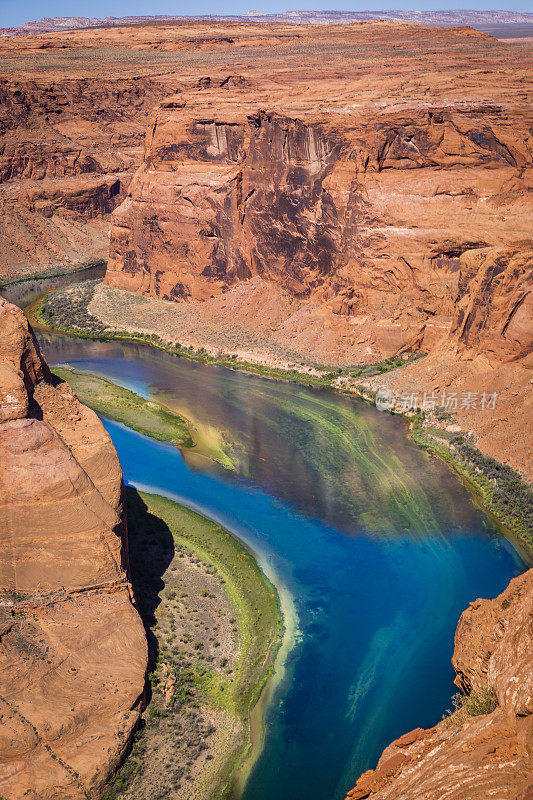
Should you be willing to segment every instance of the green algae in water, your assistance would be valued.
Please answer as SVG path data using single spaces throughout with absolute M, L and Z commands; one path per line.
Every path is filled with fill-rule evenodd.
M 68 383 L 82 402 L 100 414 L 114 419 L 141 433 L 160 441 L 166 441 L 179 446 L 192 447 L 194 443 L 190 434 L 186 421 L 179 416 L 166 410 L 158 403 L 142 397 L 128 389 L 96 376 L 68 368 L 54 367 L 54 374 Z
M 409 729 L 434 725 L 449 706 L 454 690 L 451 662 L 454 634 L 461 611 L 475 598 L 496 596 L 526 564 L 476 505 L 468 492 L 447 465 L 409 442 L 403 420 L 386 415 L 365 404 L 327 392 L 261 379 L 214 367 L 201 366 L 140 347 L 80 343 L 49 337 L 45 355 L 103 375 L 109 380 L 130 385 L 179 414 L 192 408 L 197 419 L 224 433 L 239 455 L 234 472 L 206 459 L 197 465 L 175 448 L 145 438 L 116 424 L 105 422 L 119 454 L 126 480 L 172 496 L 216 519 L 243 539 L 280 580 L 293 599 L 300 632 L 285 663 L 285 672 L 267 710 L 265 746 L 240 800 L 274 800 L 305 797 L 309 800 L 341 800 L 363 770 L 373 766 L 385 745 Z
M 329 479 L 332 501 L 368 530 L 390 529 L 392 520 L 395 529 L 423 534 L 437 531 L 437 526 L 427 495 L 416 482 L 412 480 L 399 457 L 387 444 L 371 424 L 362 404 L 341 400 L 325 392 L 295 391 L 290 398 L 285 393 L 279 398 L 277 420 L 269 420 L 272 434 L 287 439 L 312 469 L 318 481 L 325 485 Z M 332 484 L 330 476 L 336 476 L 337 480 Z

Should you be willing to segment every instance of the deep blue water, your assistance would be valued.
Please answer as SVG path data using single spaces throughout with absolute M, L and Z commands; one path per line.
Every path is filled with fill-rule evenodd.
M 298 634 L 288 658 L 286 673 L 268 709 L 265 747 L 245 790 L 242 800 L 341 800 L 363 770 L 373 766 L 384 746 L 406 730 L 439 722 L 454 692 L 451 662 L 454 632 L 461 612 L 476 596 L 495 597 L 525 565 L 509 542 L 500 536 L 447 467 L 408 442 L 402 422 L 365 405 L 336 395 L 178 360 L 140 348 L 98 344 L 48 337 L 43 344 L 49 363 L 65 361 L 106 376 L 147 396 L 154 396 L 221 431 L 236 455 L 236 471 L 224 470 L 209 460 L 185 460 L 177 449 L 149 439 L 108 420 L 104 421 L 117 449 L 127 483 L 172 496 L 222 522 L 250 546 L 269 575 L 291 595 L 298 615 Z

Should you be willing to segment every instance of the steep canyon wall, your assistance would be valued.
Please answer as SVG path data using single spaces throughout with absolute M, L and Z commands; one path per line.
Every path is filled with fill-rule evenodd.
M 476 435 L 479 448 L 530 476 L 528 447 L 520 433 L 523 416 L 531 413 L 533 242 L 529 223 L 533 215 L 533 123 L 524 62 L 490 38 L 466 29 L 419 31 L 385 25 L 349 27 L 341 35 L 354 46 L 353 58 L 334 59 L 337 49 L 322 47 L 332 61 L 320 63 L 305 53 L 297 66 L 293 63 L 267 76 L 261 65 L 238 74 L 204 76 L 161 102 L 148 127 L 144 159 L 121 206 L 114 212 L 106 284 L 195 308 L 189 322 L 198 332 L 216 320 L 239 339 L 249 330 L 257 352 L 290 352 L 292 359 L 332 365 L 364 364 L 407 353 L 429 353 L 427 359 L 368 383 L 370 389 L 388 388 L 397 393 L 498 393 L 496 415 L 458 408 L 461 425 Z
M 462 615 L 456 633 L 453 661 L 457 685 L 464 691 L 477 693 L 492 688 L 497 706 L 489 713 L 470 715 L 459 712 L 429 730 L 417 729 L 405 734 L 386 748 L 376 768 L 363 774 L 345 800 L 397 800 L 401 798 L 420 800 L 443 798 L 450 800 L 485 800 L 491 796 L 502 800 L 527 800 L 533 796 L 533 675 L 531 667 L 533 660 L 533 569 L 512 580 L 506 590 L 494 600 L 476 600 Z
M 147 657 L 144 629 L 133 603 L 128 576 L 127 534 L 121 468 L 112 443 L 96 414 L 81 404 L 67 385 L 52 378 L 20 309 L 0 299 L 0 548 L 0 715 L 3 723 L 0 738 L 0 796 L 44 800 L 97 797 L 106 780 L 120 762 L 140 713 Z
M 74 79 L 52 80 L 25 80 L 7 76 L 0 80 L 0 207 L 2 218 L 0 233 L 1 280 L 16 277 L 48 267 L 75 265 L 107 256 L 110 212 L 121 202 L 132 174 L 140 162 L 146 116 L 164 92 L 157 82 L 142 78 L 107 80 Z
M 524 105 L 481 102 L 400 103 L 391 109 L 353 103 L 346 109 L 346 85 L 341 104 L 335 97 L 336 85 L 328 86 L 333 100 L 319 104 L 304 85 L 274 95 L 239 83 L 227 97 L 220 88 L 179 94 L 162 102 L 148 131 L 144 162 L 136 174 L 124 203 L 114 213 L 107 284 L 175 301 L 204 301 L 228 291 L 231 287 L 255 277 L 288 292 L 300 302 L 318 304 L 339 331 L 339 350 L 347 361 L 371 361 L 403 350 L 430 349 L 447 333 L 471 347 L 485 337 L 482 348 L 500 361 L 523 357 L 532 345 L 527 323 L 533 253 L 528 222 L 532 209 L 531 113 Z

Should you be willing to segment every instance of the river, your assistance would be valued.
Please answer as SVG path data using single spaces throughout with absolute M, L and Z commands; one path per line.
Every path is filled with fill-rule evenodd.
M 289 630 L 288 653 L 266 710 L 264 747 L 240 796 L 243 800 L 341 800 L 363 770 L 374 766 L 384 746 L 411 728 L 435 724 L 449 706 L 454 689 L 451 661 L 455 628 L 461 612 L 475 597 L 494 597 L 526 566 L 518 553 L 477 506 L 468 491 L 444 463 L 410 443 L 402 420 L 334 392 L 270 380 L 178 358 L 145 347 L 96 342 L 42 333 L 40 340 L 49 365 L 64 363 L 98 374 L 178 411 L 191 422 L 202 441 L 210 441 L 225 453 L 224 466 L 210 459 L 151 440 L 107 419 L 103 421 L 117 449 L 127 483 L 171 496 L 221 522 L 249 546 L 294 613 Z

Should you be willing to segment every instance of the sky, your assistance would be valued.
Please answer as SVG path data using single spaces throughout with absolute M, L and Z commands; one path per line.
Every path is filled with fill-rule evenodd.
M 519 11 L 533 11 L 532 0 L 515 0 L 506 8 L 505 0 L 438 0 L 384 0 L 376 2 L 364 0 L 360 3 L 348 0 L 247 0 L 197 0 L 193 3 L 185 3 L 177 0 L 93 0 L 82 2 L 71 0 L 0 0 L 0 27 L 17 26 L 29 20 L 37 20 L 43 17 L 68 16 L 100 17 L 113 16 L 166 14 L 170 15 L 231 14 L 240 14 L 250 10 L 276 13 L 289 10 L 325 9 L 350 11 L 395 9 L 424 11 L 460 8 L 481 10 L 500 9 Z

